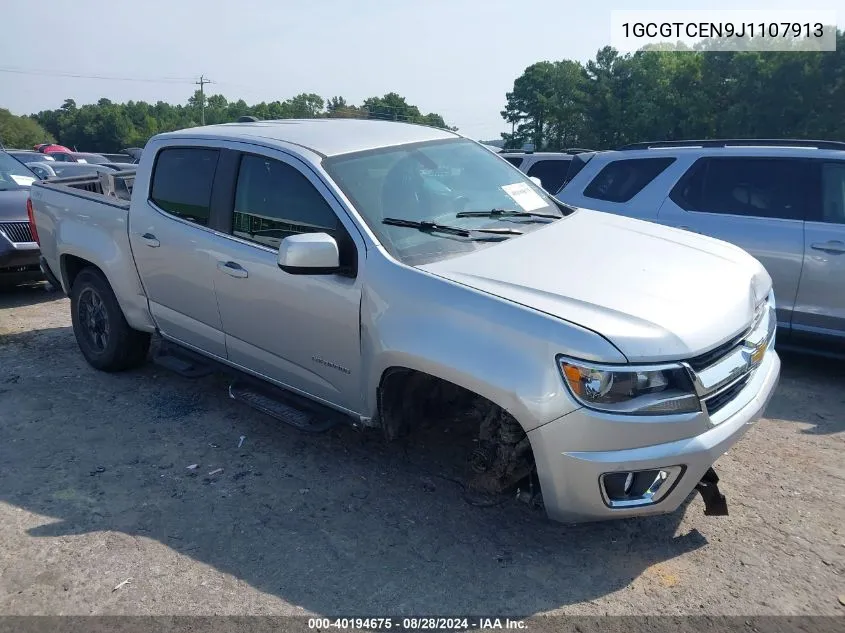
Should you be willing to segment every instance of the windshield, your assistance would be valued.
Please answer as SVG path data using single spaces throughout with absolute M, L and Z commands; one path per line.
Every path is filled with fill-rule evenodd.
M 29 187 L 37 178 L 35 174 L 23 164 L 11 156 L 4 152 L 0 152 L 0 190 L 9 190 Z
M 407 225 L 407 221 L 430 223 L 470 229 L 510 227 L 524 233 L 540 228 L 563 215 L 556 203 L 521 172 L 482 146 L 464 139 L 445 140 L 386 148 L 329 158 L 323 161 L 324 168 L 352 202 L 367 224 L 393 256 L 409 265 L 424 264 L 490 246 L 497 241 L 426 230 L 421 231 Z M 510 215 L 501 214 L 461 216 L 467 212 L 487 213 L 495 210 L 516 212 Z M 383 224 L 385 219 L 405 221 L 403 226 Z

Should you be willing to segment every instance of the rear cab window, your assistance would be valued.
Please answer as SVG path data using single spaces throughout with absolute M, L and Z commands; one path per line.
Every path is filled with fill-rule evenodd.
M 626 159 L 615 160 L 605 165 L 585 189 L 582 194 L 586 197 L 611 202 L 621 203 L 628 202 L 665 170 L 677 159 L 673 157 L 656 157 L 654 158 Z
M 156 158 L 150 190 L 150 199 L 157 207 L 178 218 L 206 227 L 209 221 L 212 190 L 220 150 L 205 148 L 179 148 L 175 147 L 162 149 Z
M 512 164 L 517 167 L 520 167 L 523 161 L 523 157 L 506 156 L 505 159 L 506 160 Z

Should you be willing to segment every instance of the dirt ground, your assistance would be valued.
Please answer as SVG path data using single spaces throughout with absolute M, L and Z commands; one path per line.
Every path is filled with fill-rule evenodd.
M 704 517 L 702 500 L 695 496 L 676 513 L 664 517 L 575 526 L 551 523 L 540 512 L 512 499 L 491 507 L 472 505 L 459 486 L 445 478 L 449 428 L 388 446 L 378 435 L 339 427 L 320 435 L 306 435 L 229 399 L 222 376 L 187 380 L 153 364 L 122 374 L 101 374 L 85 364 L 71 332 L 68 300 L 39 286 L 0 293 L 0 614 L 318 614 L 325 615 L 584 614 L 843 615 L 845 607 L 845 363 L 785 354 L 781 385 L 765 416 L 717 465 L 730 508 L 730 517 Z

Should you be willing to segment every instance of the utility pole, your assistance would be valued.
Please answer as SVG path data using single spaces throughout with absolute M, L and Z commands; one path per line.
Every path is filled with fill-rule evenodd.
M 204 89 L 204 85 L 208 83 L 212 83 L 211 80 L 205 79 L 203 75 L 201 75 L 200 80 L 194 83 L 200 86 L 201 113 L 201 123 L 204 127 L 205 123 L 205 119 L 204 112 L 205 106 Z

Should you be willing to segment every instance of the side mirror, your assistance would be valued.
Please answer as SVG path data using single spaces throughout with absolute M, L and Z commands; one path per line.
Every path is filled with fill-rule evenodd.
M 529 177 L 530 180 L 543 189 L 543 185 L 541 179 L 537 177 Z
M 286 237 L 281 242 L 278 253 L 278 266 L 284 271 L 291 274 L 333 274 L 339 270 L 339 251 L 337 242 L 333 237 L 325 233 L 305 233 Z

